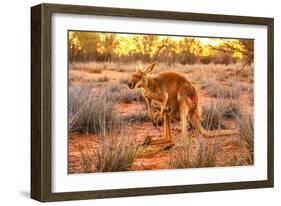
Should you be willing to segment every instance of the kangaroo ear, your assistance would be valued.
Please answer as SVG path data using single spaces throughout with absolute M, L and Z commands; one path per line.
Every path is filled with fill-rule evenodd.
M 145 73 L 147 74 L 152 72 L 154 68 L 157 63 L 158 62 L 155 62 L 149 65 L 145 68 Z
M 140 63 L 139 62 L 136 66 L 136 72 L 144 73 L 144 69 L 142 64 Z

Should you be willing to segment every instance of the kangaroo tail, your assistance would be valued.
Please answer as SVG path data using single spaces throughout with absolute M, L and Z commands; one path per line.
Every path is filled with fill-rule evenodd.
M 237 135 L 240 133 L 236 130 L 214 130 L 210 131 L 206 130 L 201 126 L 200 127 L 200 132 L 203 136 L 208 137 L 215 137 L 226 136 Z

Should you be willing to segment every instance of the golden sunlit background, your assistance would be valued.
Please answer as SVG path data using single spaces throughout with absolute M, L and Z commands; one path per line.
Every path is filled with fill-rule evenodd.
M 248 64 L 252 63 L 254 58 L 254 41 L 252 40 L 213 38 L 185 37 L 179 36 L 144 35 L 108 33 L 92 32 L 87 32 L 69 31 L 69 61 L 72 62 L 107 61 L 119 61 L 124 62 L 141 61 L 145 62 L 156 61 L 167 63 L 193 64 L 197 63 L 210 64 L 208 63 L 223 64 L 229 64 L 239 62 L 244 62 Z

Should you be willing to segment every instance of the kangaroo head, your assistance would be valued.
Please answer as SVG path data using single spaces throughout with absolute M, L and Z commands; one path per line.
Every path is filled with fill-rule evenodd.
M 144 87 L 145 83 L 145 79 L 153 70 L 156 64 L 156 62 L 153 63 L 145 67 L 141 66 L 143 65 L 138 65 L 136 68 L 136 72 L 132 74 L 131 80 L 129 81 L 128 85 L 130 89 L 141 88 L 139 87 Z

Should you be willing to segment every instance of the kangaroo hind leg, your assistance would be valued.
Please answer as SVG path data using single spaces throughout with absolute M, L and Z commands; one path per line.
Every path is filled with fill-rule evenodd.
M 172 144 L 171 130 L 170 125 L 171 121 L 169 116 L 166 114 L 164 114 L 164 138 L 158 139 L 145 139 L 144 144 L 145 145 L 157 145 L 168 144 Z
M 168 115 L 166 113 L 164 116 L 164 125 L 165 135 L 164 133 L 165 137 L 165 143 L 172 143 L 171 130 L 170 126 L 171 122 L 171 121 Z
M 179 110 L 180 114 L 181 130 L 181 137 L 183 138 L 187 138 L 187 119 L 189 112 L 189 107 L 190 109 L 189 104 L 190 100 L 189 98 L 185 98 L 180 95 L 178 96 Z
M 201 124 L 199 116 L 198 109 L 195 109 L 193 113 L 191 114 L 190 115 L 190 119 L 195 129 L 194 135 L 196 136 L 194 137 L 199 137 L 197 136 L 201 134 Z

